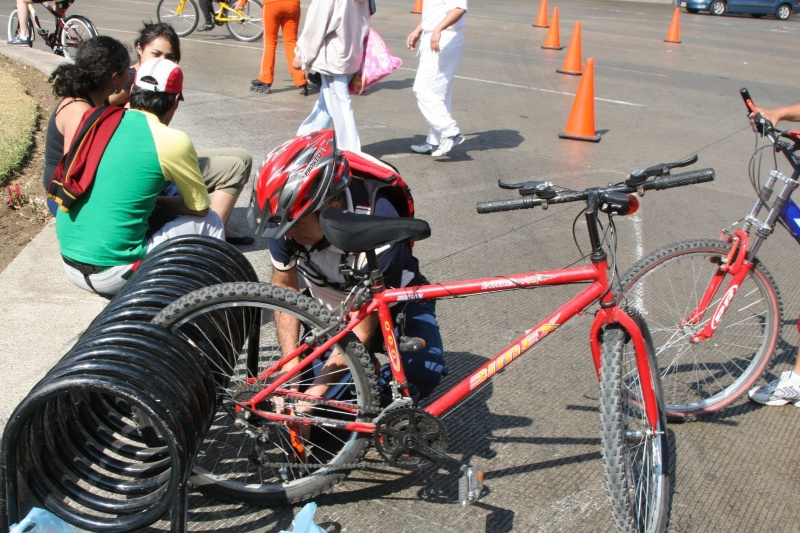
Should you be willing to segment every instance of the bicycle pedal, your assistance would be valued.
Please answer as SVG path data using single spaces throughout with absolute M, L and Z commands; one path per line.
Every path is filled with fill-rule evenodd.
M 484 486 L 483 482 L 484 476 L 483 471 L 471 465 L 467 465 L 459 481 L 459 500 L 462 506 L 466 507 L 478 501 L 483 492 Z

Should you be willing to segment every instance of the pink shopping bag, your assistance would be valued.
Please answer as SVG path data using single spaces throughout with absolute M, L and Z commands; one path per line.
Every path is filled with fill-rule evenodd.
M 349 84 L 349 90 L 351 94 L 361 94 L 367 89 L 391 73 L 402 64 L 402 60 L 391 53 L 385 43 L 379 35 L 374 29 L 371 28 L 365 40 L 365 52 L 360 71 L 354 75 Z

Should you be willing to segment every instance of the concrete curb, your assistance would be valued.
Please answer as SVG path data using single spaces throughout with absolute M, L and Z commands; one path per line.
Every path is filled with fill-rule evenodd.
M 107 303 L 106 299 L 82 290 L 68 281 L 63 272 L 55 230 L 55 224 L 52 220 L 0 274 L 0 322 L 7 333 L 0 340 L 0 374 L 4 376 L 4 390 L 0 407 L 0 429 L 4 428 L 12 412 L 32 388 L 74 343 L 82 332 Z M 35 49 L 0 45 L 0 54 L 43 72 L 48 75 L 59 65 L 67 61 L 60 56 Z

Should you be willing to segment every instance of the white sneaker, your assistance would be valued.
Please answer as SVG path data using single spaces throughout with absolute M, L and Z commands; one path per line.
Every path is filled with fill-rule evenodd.
M 780 406 L 790 403 L 800 408 L 800 375 L 790 371 L 781 373 L 780 379 L 772 381 L 769 384 L 751 389 L 748 393 L 751 400 L 758 403 L 769 406 Z
M 435 150 L 438 149 L 438 145 L 433 145 L 429 143 L 424 143 L 422 144 L 411 145 L 410 148 L 413 152 L 420 154 L 429 154 Z
M 439 157 L 448 154 L 452 149 L 454 147 L 464 142 L 465 139 L 459 134 L 451 137 L 446 137 L 442 139 L 441 143 L 438 148 L 430 154 L 434 157 Z

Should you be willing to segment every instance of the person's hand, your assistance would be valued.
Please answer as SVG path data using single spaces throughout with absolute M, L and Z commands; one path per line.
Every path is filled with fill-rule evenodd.
M 295 56 L 295 57 L 292 64 L 293 68 L 297 70 L 302 70 L 302 64 L 301 59 L 297 56 Z
M 440 52 L 440 46 L 439 44 L 441 36 L 441 31 L 437 29 L 433 32 L 431 37 L 430 48 L 433 52 L 438 53 Z
M 416 45 L 419 40 L 421 32 L 419 29 L 416 29 L 410 33 L 407 38 L 407 48 L 410 50 L 414 50 Z

